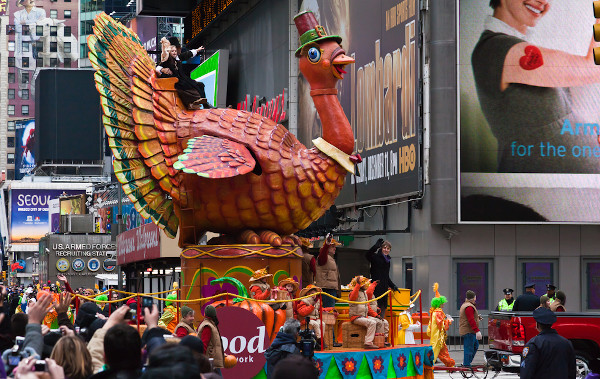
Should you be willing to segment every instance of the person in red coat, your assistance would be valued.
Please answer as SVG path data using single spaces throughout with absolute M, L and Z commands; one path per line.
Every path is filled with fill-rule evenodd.
M 250 283 L 249 290 L 250 294 L 253 299 L 262 300 L 269 300 L 271 296 L 271 287 L 267 282 L 269 277 L 272 277 L 272 274 L 268 274 L 266 268 L 263 268 L 254 272 L 252 277 L 249 279 Z

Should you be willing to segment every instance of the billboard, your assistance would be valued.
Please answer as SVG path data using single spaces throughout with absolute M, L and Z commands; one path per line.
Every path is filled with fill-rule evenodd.
M 338 97 L 352 126 L 355 138 L 355 151 L 361 155 L 363 161 L 357 165 L 360 176 L 348 175 L 347 182 L 336 202 L 338 207 L 417 194 L 421 189 L 420 171 L 421 159 L 418 126 L 419 59 L 418 46 L 419 33 L 418 22 L 418 4 L 417 0 L 339 1 L 317 1 L 303 1 L 301 9 L 312 10 L 328 34 L 341 36 L 346 55 L 354 57 L 355 63 L 346 67 L 348 72 L 343 80 L 338 83 Z M 309 84 L 301 75 L 299 82 L 298 137 L 304 143 L 310 145 L 310 141 L 322 135 L 322 126 L 311 97 Z
M 44 235 L 50 232 L 49 211 L 49 201 L 58 197 L 64 194 L 69 195 L 73 195 L 85 193 L 85 190 L 36 189 L 30 189 L 12 188 L 10 191 L 10 243 L 15 244 L 37 244 Z
M 31 171 L 35 166 L 34 145 L 35 147 L 35 122 L 34 118 L 29 120 L 19 120 L 15 122 L 15 138 L 16 142 L 15 151 L 15 179 L 19 180 L 31 172 Z
M 594 63 L 591 53 L 593 14 L 587 1 L 556 2 L 532 5 L 525 3 L 502 2 L 498 8 L 492 9 L 487 1 L 459 0 L 458 78 L 459 82 L 460 222 L 517 223 L 600 223 L 600 127 L 598 123 L 600 116 L 600 70 Z M 520 14 L 519 19 L 505 18 L 507 14 Z
M 148 223 L 134 229 L 123 232 L 117 236 L 117 264 L 122 265 L 134 262 L 156 259 L 161 257 L 160 234 L 160 229 L 153 223 Z

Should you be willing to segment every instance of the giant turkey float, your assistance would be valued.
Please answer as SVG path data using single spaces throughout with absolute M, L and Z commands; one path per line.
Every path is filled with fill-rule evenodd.
M 216 305 L 221 322 L 219 326 L 226 352 L 238 356 L 238 365 L 222 371 L 225 378 L 265 378 L 263 353 L 287 317 L 277 290 L 268 299 L 252 299 L 246 290 L 261 270 L 268 266 L 269 273 L 263 276 L 276 286 L 285 280 L 301 283 L 302 253 L 299 240 L 294 234 L 322 216 L 333 204 L 345 182 L 347 173 L 355 174 L 355 165 L 361 157 L 353 154 L 354 138 L 351 126 L 338 99 L 336 83 L 344 77 L 344 66 L 355 62 L 341 47 L 341 37 L 328 34 L 311 12 L 305 11 L 294 18 L 300 37 L 300 46 L 296 52 L 300 70 L 310 84 L 312 97 L 323 126 L 322 137 L 315 139 L 311 148 L 305 146 L 283 126 L 260 114 L 232 109 L 186 109 L 175 88 L 176 78 L 157 78 L 156 64 L 144 49 L 135 33 L 103 13 L 96 17 L 93 35 L 88 38 L 89 58 L 96 71 L 95 81 L 102 100 L 103 122 L 114 157 L 114 171 L 125 192 L 142 217 L 149 218 L 174 239 L 178 234 L 181 249 L 182 284 L 178 302 L 192 306 L 200 315 L 207 303 Z M 352 348 L 339 328 L 336 336 L 347 348 L 315 352 L 314 361 L 322 378 L 377 378 L 432 377 L 432 351 L 429 345 L 397 345 L 370 351 Z M 331 349 L 331 330 L 349 320 L 343 317 L 345 304 L 340 302 L 338 321 L 333 313 L 321 317 L 325 338 Z M 208 231 L 220 234 L 206 245 L 197 245 L 201 237 Z M 407 293 L 397 310 L 404 310 L 415 297 Z M 390 317 L 391 331 L 398 330 L 398 318 Z M 346 338 L 361 338 L 360 331 Z

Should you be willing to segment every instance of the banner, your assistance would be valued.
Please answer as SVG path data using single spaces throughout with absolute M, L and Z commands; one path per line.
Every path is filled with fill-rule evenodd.
M 36 189 L 10 189 L 10 240 L 12 244 L 37 244 L 44 235 L 50 232 L 49 213 L 49 201 L 63 195 L 73 195 L 85 193 L 85 190 L 68 190 Z
M 35 122 L 34 118 L 29 120 L 19 120 L 15 122 L 15 134 L 16 138 L 15 155 L 15 179 L 19 180 L 28 174 L 35 166 L 34 148 L 35 138 Z
M 158 226 L 153 223 L 149 223 L 128 231 L 122 233 L 117 236 L 117 264 L 121 265 L 139 261 L 143 261 L 160 258 L 161 254 L 160 243 L 160 230 Z
M 567 2 L 543 2 L 533 5 L 526 2 L 498 2 L 498 8 L 492 9 L 489 1 L 459 0 L 459 37 L 458 76 L 460 92 L 459 118 L 460 184 L 460 222 L 545 223 L 600 223 L 600 125 L 600 68 L 594 64 L 591 53 L 593 13 L 588 2 L 582 0 Z M 517 19 L 506 16 L 518 13 Z
M 418 193 L 421 189 L 420 176 L 421 159 L 418 126 L 419 58 L 418 47 L 418 4 L 416 0 L 336 1 L 303 1 L 301 9 L 312 10 L 329 35 L 340 35 L 346 55 L 354 57 L 355 63 L 346 67 L 347 74 L 338 83 L 338 97 L 352 126 L 355 138 L 355 151 L 361 155 L 362 163 L 358 164 L 359 176 L 348 175 L 346 183 L 335 203 L 339 206 L 370 202 Z M 309 147 L 312 140 L 322 135 L 322 125 L 310 96 L 310 84 L 301 75 L 299 82 L 298 138 Z

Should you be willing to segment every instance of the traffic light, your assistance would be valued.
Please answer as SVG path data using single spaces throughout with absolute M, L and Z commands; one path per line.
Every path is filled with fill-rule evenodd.
M 6 280 L 6 271 L 2 271 L 2 280 Z
M 593 27 L 593 33 L 594 39 L 596 42 L 600 42 L 600 24 L 596 23 L 595 23 Z M 600 19 L 600 1 L 593 1 L 594 16 L 596 19 Z M 596 65 L 600 65 L 600 47 L 597 47 L 593 49 L 594 61 Z

